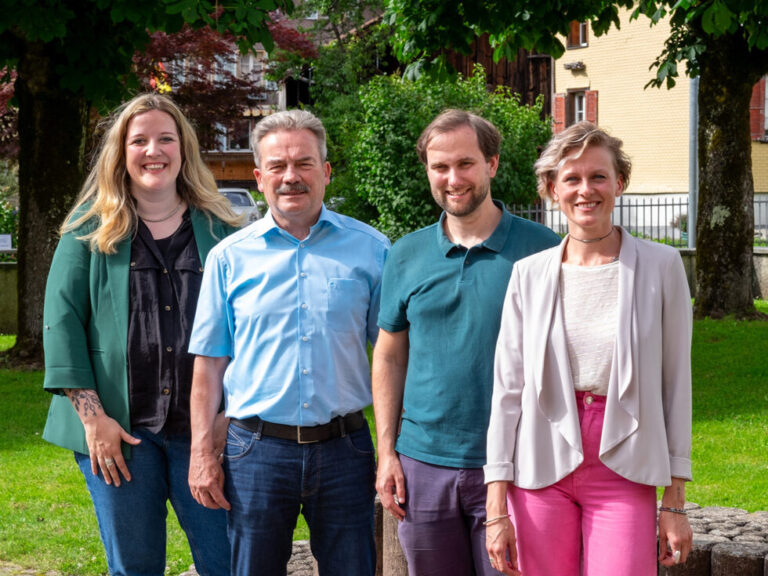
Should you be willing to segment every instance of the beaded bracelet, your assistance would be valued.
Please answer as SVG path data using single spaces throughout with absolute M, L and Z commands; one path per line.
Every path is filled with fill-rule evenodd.
M 508 518 L 508 515 L 504 515 L 498 516 L 487 520 L 483 522 L 483 525 L 486 526 L 490 525 L 500 520 Z
M 660 506 L 659 509 L 660 512 L 668 512 L 687 516 L 687 511 L 681 508 L 670 507 Z

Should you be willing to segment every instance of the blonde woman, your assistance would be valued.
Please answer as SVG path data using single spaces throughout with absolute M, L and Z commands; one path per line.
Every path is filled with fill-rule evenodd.
M 496 351 L 494 386 L 487 446 L 487 549 L 492 563 L 500 573 L 530 576 L 656 576 L 658 561 L 667 566 L 685 561 L 692 547 L 692 534 L 685 512 L 685 482 L 691 479 L 691 298 L 681 259 L 676 249 L 636 238 L 611 223 L 615 200 L 627 187 L 632 167 L 620 140 L 583 121 L 554 136 L 535 165 L 541 197 L 555 201 L 568 220 L 569 232 L 560 245 L 516 263 L 506 295 Z M 656 486 L 665 486 L 660 508 L 656 508 Z
M 202 575 L 228 575 L 230 567 L 225 512 L 206 509 L 193 500 L 187 484 L 190 439 L 189 402 L 193 356 L 186 353 L 207 251 L 240 223 L 200 158 L 198 141 L 191 125 L 170 98 L 143 93 L 120 107 L 110 118 L 93 167 L 74 206 L 64 223 L 47 282 L 44 313 L 45 389 L 54 393 L 43 438 L 73 451 L 93 500 L 110 575 L 163 575 L 166 563 L 166 506 L 169 499 L 189 541 L 197 571 Z

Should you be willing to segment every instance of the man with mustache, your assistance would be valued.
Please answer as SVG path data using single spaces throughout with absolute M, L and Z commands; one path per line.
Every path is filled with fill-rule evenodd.
M 399 536 L 412 576 L 432 574 L 490 575 L 499 573 L 489 563 L 485 546 L 485 516 L 486 491 L 483 472 L 493 381 L 494 355 L 504 296 L 515 260 L 557 244 L 560 238 L 547 228 L 509 214 L 501 202 L 492 200 L 489 188 L 498 168 L 501 135 L 489 121 L 463 110 L 445 110 L 421 133 L 416 149 L 425 168 L 434 200 L 444 210 L 438 223 L 401 238 L 393 247 L 384 270 L 379 320 L 380 332 L 373 360 L 373 389 L 379 460 L 376 485 L 383 506 L 399 520 Z
M 270 208 L 265 217 L 216 245 L 207 259 L 190 347 L 196 358 L 191 404 L 192 440 L 189 481 L 193 496 L 206 507 L 227 509 L 234 575 L 284 575 L 292 550 L 292 534 L 300 511 L 304 516 L 311 532 L 311 547 L 322 576 L 345 574 L 373 576 L 376 562 L 373 527 L 375 462 L 371 436 L 362 411 L 371 401 L 367 343 L 375 343 L 382 268 L 389 248 L 389 240 L 369 226 L 326 209 L 322 202 L 331 169 L 326 159 L 325 130 L 318 119 L 306 111 L 295 110 L 273 114 L 259 122 L 252 132 L 256 181 Z M 223 396 L 230 421 L 223 455 L 215 446 L 214 417 Z

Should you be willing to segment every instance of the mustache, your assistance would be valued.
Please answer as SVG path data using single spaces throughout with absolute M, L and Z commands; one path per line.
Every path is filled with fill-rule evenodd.
M 304 184 L 299 183 L 295 184 L 285 184 L 277 188 L 275 191 L 278 194 L 284 194 L 294 192 L 299 192 L 308 193 L 310 190 L 308 186 Z

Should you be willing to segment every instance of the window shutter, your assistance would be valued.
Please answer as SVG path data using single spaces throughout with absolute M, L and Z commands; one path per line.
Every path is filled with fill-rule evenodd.
M 753 88 L 752 95 L 750 102 L 750 125 L 751 139 L 754 140 L 765 137 L 765 101 L 766 79 L 764 76 Z
M 579 33 L 580 23 L 577 19 L 570 22 L 570 26 L 569 33 L 567 39 L 567 47 L 579 47 Z
M 553 111 L 553 133 L 556 134 L 562 132 L 566 126 L 566 94 L 554 94 Z
M 593 124 L 597 124 L 598 120 L 598 91 L 593 91 L 587 90 L 585 93 L 585 119 Z

